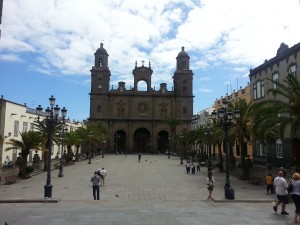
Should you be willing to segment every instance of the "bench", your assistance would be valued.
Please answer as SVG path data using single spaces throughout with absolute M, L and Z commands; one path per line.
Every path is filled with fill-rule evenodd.
M 261 185 L 262 183 L 262 181 L 263 179 L 259 177 L 254 176 L 250 176 L 252 177 L 249 177 L 248 182 L 249 183 L 256 185 Z
M 10 176 L 4 177 L 6 181 L 6 184 L 10 184 L 15 183 L 18 181 L 19 183 L 20 179 L 20 178 L 14 175 Z

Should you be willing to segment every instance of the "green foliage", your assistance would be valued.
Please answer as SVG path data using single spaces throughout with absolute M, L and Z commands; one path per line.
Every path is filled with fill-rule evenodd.
M 32 166 L 27 166 L 26 165 L 25 170 L 26 177 L 29 177 L 32 172 L 34 172 L 34 167 Z

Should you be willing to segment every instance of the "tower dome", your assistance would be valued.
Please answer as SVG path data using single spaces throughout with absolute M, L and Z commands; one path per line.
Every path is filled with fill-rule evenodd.
M 103 48 L 103 43 L 100 44 L 100 48 L 98 48 L 94 54 L 95 56 L 95 67 L 102 68 L 108 68 L 108 58 L 109 54 L 107 53 L 106 49 Z

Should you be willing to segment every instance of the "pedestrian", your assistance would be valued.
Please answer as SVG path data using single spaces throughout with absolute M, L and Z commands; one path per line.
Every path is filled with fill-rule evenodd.
M 93 194 L 94 200 L 100 200 L 100 189 L 99 185 L 100 179 L 98 175 L 98 173 L 99 172 L 95 171 L 94 174 L 91 179 L 93 191 Z
M 269 195 L 269 190 L 272 195 L 273 193 L 273 181 L 272 174 L 268 174 L 265 179 L 267 186 L 267 192 Z
M 100 187 L 101 185 L 104 186 L 105 184 L 105 178 L 107 174 L 107 172 L 103 167 L 100 171 Z
M 197 172 L 200 171 L 200 163 L 198 163 L 197 166 Z
M 295 205 L 295 212 L 294 223 L 300 223 L 300 174 L 298 173 L 294 173 L 290 182 L 293 187 L 293 189 L 291 193 L 290 193 Z
M 192 162 L 191 164 L 191 174 L 194 174 L 195 176 L 195 166 Z
M 96 163 L 98 166 L 99 162 L 99 159 L 97 158 Z
M 208 192 L 208 195 L 207 200 L 215 200 L 212 197 L 212 195 L 213 189 L 215 185 L 215 181 L 211 170 L 210 172 L 209 170 L 206 180 Z
M 277 197 L 277 200 L 275 205 L 273 208 L 274 211 L 277 212 L 278 206 L 281 204 L 282 209 L 281 214 L 284 215 L 288 215 L 290 214 L 285 211 L 286 206 L 289 202 L 287 192 L 288 184 L 284 176 L 285 173 L 283 171 L 279 171 L 278 175 L 274 180 L 274 184 Z
M 138 160 L 140 163 L 141 158 L 141 154 L 139 152 L 138 156 Z
M 190 172 L 190 163 L 191 162 L 187 161 L 186 166 L 186 173 L 189 174 Z

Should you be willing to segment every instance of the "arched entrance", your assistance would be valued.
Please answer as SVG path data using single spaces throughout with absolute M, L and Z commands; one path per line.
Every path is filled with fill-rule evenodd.
M 134 133 L 133 137 L 134 145 L 134 152 L 139 153 L 150 153 L 152 152 L 151 147 L 151 135 L 149 131 L 147 129 L 143 128 L 138 128 Z
M 126 142 L 127 136 L 125 132 L 126 131 L 121 130 L 117 130 L 114 135 L 114 153 L 117 154 L 127 154 Z
M 157 142 L 157 152 L 161 154 L 166 154 L 170 152 L 170 146 L 171 146 L 169 133 L 168 132 L 163 130 L 159 132 L 156 138 Z

